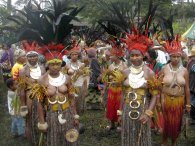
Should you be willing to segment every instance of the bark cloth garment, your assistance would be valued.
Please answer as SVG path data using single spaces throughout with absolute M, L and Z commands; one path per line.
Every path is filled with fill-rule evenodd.
M 166 71 L 167 71 L 165 75 L 164 76 L 163 81 L 164 83 L 162 91 L 162 106 L 164 121 L 163 132 L 164 136 L 169 137 L 172 139 L 176 139 L 179 135 L 181 131 L 182 120 L 183 114 L 184 104 L 185 100 L 184 91 L 185 80 L 183 76 L 181 75 L 183 71 L 181 70 L 185 69 L 181 65 L 177 71 L 175 71 L 171 70 L 171 68 L 169 64 L 165 66 Z
M 65 119 L 67 120 L 65 124 L 60 124 L 58 120 L 58 111 L 53 111 L 50 109 L 47 111 L 46 118 L 47 121 L 49 126 L 47 130 L 47 146 L 78 146 L 78 142 L 71 143 L 69 142 L 65 139 L 65 135 L 67 131 L 74 128 L 74 124 L 73 126 L 74 121 L 73 114 L 72 115 L 71 110 L 69 106 L 68 108 L 62 111 L 61 114 L 63 114 L 63 119 Z
M 146 122 L 148 123 L 142 124 L 139 120 L 140 116 L 145 113 L 145 110 L 147 110 L 149 105 L 151 95 L 155 96 L 158 93 L 157 90 L 149 90 L 147 85 L 147 81 L 145 80 L 143 66 L 141 72 L 137 74 L 133 73 L 133 70 L 131 74 L 131 66 L 130 69 L 125 70 L 126 74 L 128 74 L 127 79 L 125 80 L 123 84 L 124 88 L 124 95 L 122 101 L 123 105 L 122 110 L 122 123 L 121 140 L 122 138 L 121 146 L 152 146 L 151 137 L 150 119 Z
M 19 88 L 23 88 L 25 90 L 26 94 L 26 100 L 28 109 L 28 113 L 25 118 L 26 120 L 26 127 L 30 128 L 28 129 L 30 133 L 31 137 L 31 142 L 33 146 L 37 146 L 38 144 L 40 133 L 37 127 L 38 119 L 37 106 L 38 102 L 36 96 L 31 96 L 31 94 L 32 90 L 31 92 L 32 87 L 36 84 L 35 83 L 31 83 L 29 79 L 29 77 L 24 77 L 19 79 Z
M 44 72 L 43 67 L 38 65 L 38 64 L 33 67 L 28 63 L 27 63 L 21 71 L 23 73 L 20 77 L 19 82 L 19 88 L 23 89 L 25 91 L 26 97 L 26 102 L 28 109 L 28 113 L 26 117 L 26 127 L 27 127 L 29 131 L 28 131 L 31 137 L 31 142 L 33 146 L 37 146 L 39 141 L 40 133 L 37 126 L 38 121 L 38 117 L 37 108 L 38 103 L 37 99 L 36 94 L 32 94 L 33 91 L 32 90 L 33 86 L 36 85 L 37 81 L 39 78 Z
M 62 95 L 61 93 L 60 95 L 60 87 L 64 85 L 66 81 L 66 76 L 61 73 L 60 72 L 60 76 L 57 78 L 51 78 L 48 74 L 49 85 L 45 84 L 46 85 L 42 85 L 38 84 L 33 87 L 33 91 L 37 91 L 36 96 L 37 94 L 37 98 L 41 103 L 45 109 L 46 113 L 46 121 L 48 125 L 47 132 L 46 131 L 47 146 L 78 146 L 78 142 L 77 141 L 72 143 L 68 142 L 65 137 L 67 131 L 73 129 L 77 129 L 74 125 L 74 113 L 72 108 L 73 108 L 70 104 L 70 100 L 67 93 L 68 89 L 66 89 L 66 94 L 64 90 Z M 52 96 L 50 91 L 49 88 L 51 86 L 56 87 L 56 90 L 55 95 Z M 59 80 L 59 82 L 53 82 L 57 80 Z
M 138 140 L 139 142 L 139 146 L 152 146 L 151 139 L 151 130 L 150 125 L 151 125 L 149 121 L 145 124 L 143 125 L 138 119 L 134 120 L 129 117 L 129 112 L 134 109 L 132 109 L 129 104 L 130 101 L 129 100 L 127 97 L 127 93 L 131 91 L 131 89 L 132 88 L 128 87 L 130 89 L 126 90 L 126 92 L 124 101 L 125 103 L 123 108 L 122 121 L 122 145 L 120 146 L 138 146 Z M 149 98 L 147 95 L 148 93 L 146 92 L 148 91 L 143 88 L 141 89 L 142 88 L 133 91 L 138 95 L 139 101 L 141 104 L 141 106 L 137 109 L 140 113 L 141 114 L 147 109 L 149 102 Z M 145 105 L 143 104 L 144 102 L 145 99 Z M 140 132 L 142 134 L 139 136 Z

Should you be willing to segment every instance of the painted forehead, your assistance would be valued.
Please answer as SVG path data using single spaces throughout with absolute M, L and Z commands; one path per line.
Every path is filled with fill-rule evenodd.
M 28 57 L 35 57 L 39 55 L 37 54 L 33 53 L 35 54 L 30 54 L 26 56 Z
M 176 53 L 169 56 L 173 57 L 181 57 L 181 54 L 180 53 Z

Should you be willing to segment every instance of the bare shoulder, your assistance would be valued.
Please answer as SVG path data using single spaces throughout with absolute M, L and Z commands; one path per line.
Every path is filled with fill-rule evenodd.
M 45 70 L 45 66 L 41 65 L 38 66 L 42 69 L 40 70 Z
M 25 75 L 27 71 L 28 69 L 29 71 L 29 68 L 26 64 L 19 72 L 19 76 L 25 76 Z
M 68 74 L 64 74 L 64 75 L 66 79 L 65 84 L 70 84 L 71 83 L 71 79 L 69 75 Z
M 41 76 L 38 80 L 38 83 L 42 85 L 44 85 L 48 79 L 48 73 L 45 73 L 45 74 Z
M 65 66 L 64 68 L 70 68 L 70 62 L 68 62 Z
M 128 76 L 130 74 L 130 70 L 131 69 L 127 68 L 121 72 L 126 76 Z
M 188 75 L 189 73 L 187 69 L 188 68 L 183 67 L 183 71 L 185 75 Z
M 144 75 L 146 79 L 148 79 L 152 78 L 155 74 L 147 65 L 144 65 L 143 69 L 144 71 Z

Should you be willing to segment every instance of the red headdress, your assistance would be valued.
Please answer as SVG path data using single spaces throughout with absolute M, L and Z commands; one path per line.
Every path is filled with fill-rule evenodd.
M 61 61 L 63 56 L 63 55 L 67 55 L 68 53 L 68 52 L 65 47 L 66 46 L 64 46 L 61 44 L 50 44 L 46 46 L 45 46 L 41 49 L 39 50 L 41 50 L 41 54 L 43 54 L 48 62 L 48 63 L 63 62 Z
M 73 53 L 80 53 L 81 52 L 81 48 L 77 45 L 73 45 L 73 48 L 69 50 L 69 55 L 71 55 Z
M 120 44 L 122 43 L 114 40 L 112 40 L 111 43 L 112 47 L 110 51 L 111 54 L 116 56 L 118 57 L 122 57 L 126 54 L 125 53 L 124 47 Z
M 180 37 L 181 36 L 177 35 L 174 40 L 170 40 L 166 41 L 166 44 L 165 42 L 164 46 L 166 50 L 169 55 L 176 54 L 182 54 L 182 48 L 181 44 Z
M 135 33 L 131 34 L 126 33 L 127 38 L 125 39 L 120 39 L 123 41 L 127 44 L 128 48 L 129 51 L 133 50 L 137 50 L 141 51 L 144 56 L 145 54 L 148 50 L 150 46 L 151 47 L 153 44 L 152 40 L 150 39 L 145 35 L 139 34 L 137 30 L 135 29 L 133 29 L 133 32 Z
M 39 47 L 39 46 L 37 42 L 36 41 L 32 41 L 32 42 L 24 40 L 23 42 L 22 40 L 22 44 L 24 49 L 27 54 L 26 53 L 27 57 L 29 54 L 37 54 L 38 56 L 39 49 L 38 51 Z

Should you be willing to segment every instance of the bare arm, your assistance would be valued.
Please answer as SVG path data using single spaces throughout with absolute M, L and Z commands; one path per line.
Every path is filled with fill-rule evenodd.
M 186 107 L 187 111 L 190 112 L 190 95 L 189 82 L 189 75 L 187 69 L 185 69 L 184 77 L 186 82 L 185 83 L 185 93 Z
M 26 104 L 26 95 L 25 88 L 23 87 L 18 87 L 20 88 L 18 92 L 20 98 L 21 106 L 25 106 Z M 21 78 L 21 79 L 25 77 L 25 71 L 23 68 L 19 73 L 19 78 Z
M 72 84 L 69 76 L 67 76 L 67 84 L 68 92 L 68 96 L 70 103 L 70 105 L 74 115 L 77 115 L 77 112 L 75 102 L 74 96 L 72 92 L 73 86 Z
M 45 112 L 43 104 L 41 101 L 39 101 L 37 106 L 38 114 L 38 118 L 40 123 L 45 123 Z M 43 85 L 42 83 L 44 82 L 44 78 L 41 77 L 38 81 L 38 84 Z

